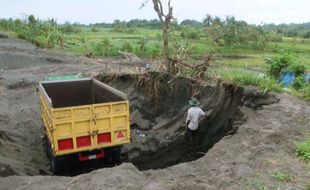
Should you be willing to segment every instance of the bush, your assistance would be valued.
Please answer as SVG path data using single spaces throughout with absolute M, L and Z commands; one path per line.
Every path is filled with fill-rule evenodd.
M 126 41 L 122 44 L 121 49 L 121 51 L 130 53 L 134 51 L 132 50 L 134 49 L 131 43 L 127 41 Z
M 294 63 L 295 59 L 289 52 L 285 51 L 280 51 L 280 53 L 275 56 L 276 57 L 266 59 L 266 61 L 265 62 L 270 65 L 269 74 L 270 75 L 277 79 L 278 79 L 283 71 L 290 65 Z
M 182 38 L 189 39 L 200 39 L 200 32 L 196 29 L 186 27 L 184 28 L 183 28 L 180 34 Z
M 308 84 L 304 86 L 302 93 L 303 98 L 305 98 L 305 99 L 310 101 L 310 84 Z
M 144 55 L 147 49 L 147 42 L 145 38 L 141 38 L 137 43 L 138 46 L 135 48 L 135 54 L 142 56 Z
M 295 78 L 292 84 L 292 87 L 297 90 L 299 90 L 303 88 L 306 84 L 306 80 L 304 76 L 299 76 Z
M 152 59 L 156 59 L 160 57 L 162 52 L 160 51 L 162 50 L 161 45 L 160 43 L 156 43 L 152 48 L 151 57 Z
M 294 63 L 288 67 L 288 70 L 293 73 L 294 73 L 295 77 L 302 76 L 303 76 L 306 70 L 306 67 L 304 65 L 296 63 Z
M 113 45 L 110 41 L 109 39 L 105 39 L 93 45 L 93 52 L 95 56 L 117 56 L 118 54 L 118 49 L 114 46 Z
M 82 29 L 73 25 L 69 23 L 66 23 L 60 27 L 60 30 L 64 33 L 78 33 L 82 32 Z

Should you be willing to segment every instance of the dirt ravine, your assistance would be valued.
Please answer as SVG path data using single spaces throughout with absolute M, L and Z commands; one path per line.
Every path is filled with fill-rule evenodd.
M 98 73 L 115 73 L 135 70 L 137 66 L 117 64 L 115 60 L 94 60 L 55 53 L 39 49 L 25 41 L 6 38 L 0 40 L 0 177 L 0 189 L 237 189 L 305 189 L 310 181 L 310 169 L 308 165 L 295 157 L 295 142 L 301 141 L 310 134 L 310 103 L 285 94 L 277 94 L 268 99 L 259 93 L 251 94 L 256 91 L 248 87 L 242 88 L 227 84 L 198 85 L 198 95 L 203 105 L 211 109 L 210 117 L 202 122 L 202 126 L 209 126 L 208 130 L 202 130 L 197 145 L 197 149 L 184 148 L 188 151 L 184 156 L 193 155 L 188 158 L 182 157 L 183 143 L 178 141 L 178 136 L 183 134 L 182 129 L 178 130 L 184 123 L 184 117 L 182 113 L 188 108 L 184 102 L 197 91 L 195 81 L 185 80 L 193 89 L 187 88 L 182 78 L 168 80 L 179 80 L 181 84 L 169 82 L 172 91 L 167 92 L 168 96 L 151 91 L 155 88 L 132 88 L 137 84 L 150 83 L 159 88 L 168 82 L 156 83 L 141 77 L 130 79 L 131 75 L 126 75 L 125 79 L 104 78 L 103 81 L 124 91 L 130 98 L 136 125 L 133 129 L 134 136 L 133 144 L 124 148 L 128 157 L 122 165 L 112 168 L 104 168 L 72 177 L 51 176 L 41 141 L 41 126 L 38 99 L 35 94 L 34 87 L 44 76 L 53 75 L 76 74 L 81 73 L 85 76 L 98 76 Z M 288 173 L 292 176 L 291 180 L 283 182 L 274 177 L 276 173 Z M 149 103 L 159 97 L 166 104 L 150 109 Z M 175 100 L 171 99 L 174 92 L 182 96 Z M 157 160 L 152 159 L 154 152 L 158 153 Z M 147 98 L 147 92 L 157 94 Z M 219 128 L 223 129 L 224 135 L 217 132 Z M 211 134 L 217 134 L 220 138 L 211 140 L 215 135 Z M 280 99 L 278 103 L 273 103 L 276 99 Z M 146 137 L 138 136 L 142 132 Z M 149 166 L 144 163 L 154 162 Z M 166 119 L 171 117 L 171 123 Z M 247 106 L 240 106 L 243 102 Z M 149 117 L 155 120 L 145 119 Z

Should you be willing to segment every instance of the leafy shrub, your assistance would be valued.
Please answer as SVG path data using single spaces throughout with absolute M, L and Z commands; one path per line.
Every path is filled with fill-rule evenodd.
M 135 54 L 143 56 L 146 52 L 147 50 L 147 42 L 145 38 L 140 38 L 137 43 L 138 46 L 135 48 Z
M 305 99 L 310 101 L 310 84 L 307 84 L 303 87 L 302 92 L 302 97 L 305 98 Z
M 306 80 L 304 76 L 299 76 L 295 78 L 292 84 L 293 88 L 297 90 L 299 90 L 303 88 L 306 84 Z
M 182 38 L 189 39 L 200 39 L 200 34 L 198 30 L 193 28 L 186 27 L 184 28 L 183 28 L 180 34 Z
M 64 33 L 81 33 L 82 31 L 82 29 L 73 25 L 69 23 L 66 23 L 60 27 L 60 30 Z
M 296 77 L 304 75 L 305 71 L 306 71 L 306 67 L 304 65 L 296 63 L 294 63 L 288 67 L 288 70 L 292 72 Z
M 93 52 L 95 56 L 108 56 L 106 57 L 112 56 L 116 56 L 118 55 L 118 51 L 117 47 L 113 46 L 113 45 L 110 41 L 109 39 L 105 39 L 93 45 Z
M 289 52 L 285 51 L 280 51 L 275 57 L 266 59 L 266 63 L 270 65 L 269 74 L 270 75 L 277 79 L 285 69 L 295 61 L 295 59 Z
M 133 48 L 134 49 L 132 45 L 129 41 L 125 41 L 122 45 L 121 47 L 121 51 L 128 52 L 130 53 L 133 52 Z
M 160 57 L 161 55 L 161 49 L 162 51 L 161 44 L 160 43 L 156 43 L 152 48 L 151 57 L 152 59 L 156 59 Z

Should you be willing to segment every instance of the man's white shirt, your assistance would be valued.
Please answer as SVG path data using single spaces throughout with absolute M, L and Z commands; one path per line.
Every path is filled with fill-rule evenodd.
M 200 118 L 203 116 L 205 116 L 205 113 L 198 107 L 192 107 L 188 110 L 186 122 L 190 121 L 189 126 L 188 124 L 189 129 L 193 130 L 197 130 Z

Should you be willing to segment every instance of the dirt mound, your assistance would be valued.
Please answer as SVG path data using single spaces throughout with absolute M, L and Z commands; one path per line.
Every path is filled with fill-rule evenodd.
M 19 69 L 35 66 L 39 63 L 44 64 L 48 63 L 48 62 L 40 60 L 35 57 L 27 55 L 22 54 L 8 53 L 1 53 L 0 51 L 0 61 L 1 59 L 0 65 L 0 69 L 4 70 Z
M 9 87 L 7 88 L 11 90 L 15 89 L 13 90 L 20 89 L 25 89 L 30 87 L 34 87 L 36 84 L 35 82 L 31 82 L 27 81 L 24 79 L 21 80 L 12 84 L 10 84 L 6 87 Z
M 242 94 L 244 94 L 242 99 L 243 105 L 255 109 L 260 109 L 265 105 L 270 105 L 276 103 L 277 103 L 281 100 L 274 94 L 270 94 L 270 93 L 266 95 L 265 93 L 258 89 L 254 87 L 246 87 L 244 93 Z
M 0 38 L 8 38 L 8 35 L 3 33 L 0 33 Z

